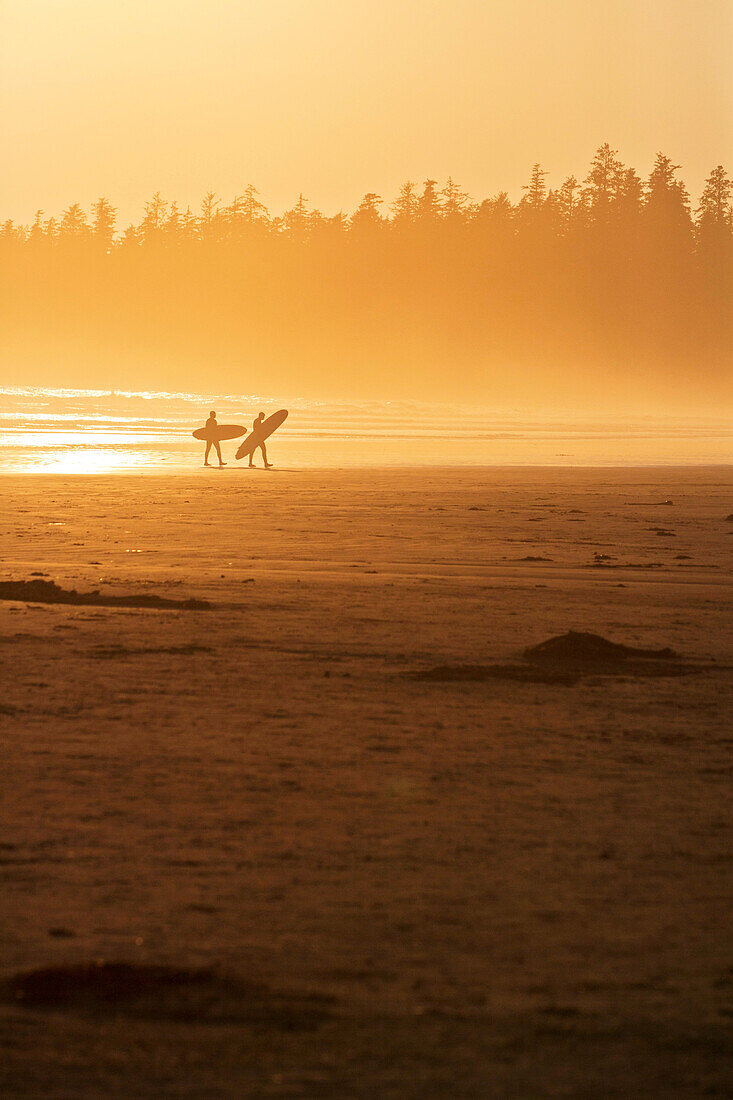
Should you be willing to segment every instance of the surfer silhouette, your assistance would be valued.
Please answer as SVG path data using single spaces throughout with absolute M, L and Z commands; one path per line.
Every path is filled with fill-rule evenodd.
M 249 466 L 253 468 L 254 464 L 253 460 L 255 451 L 259 449 L 262 453 L 265 468 L 271 468 L 272 464 L 268 462 L 264 440 L 256 446 L 249 456 Z M 265 419 L 265 413 L 261 411 L 253 423 L 252 429 L 253 434 L 257 434 Z
M 207 433 L 205 453 L 204 466 L 211 466 L 208 460 L 210 451 L 213 444 L 217 454 L 220 468 L 226 465 L 222 459 L 220 444 L 217 434 L 219 426 L 217 422 L 215 411 L 211 411 L 205 425 Z

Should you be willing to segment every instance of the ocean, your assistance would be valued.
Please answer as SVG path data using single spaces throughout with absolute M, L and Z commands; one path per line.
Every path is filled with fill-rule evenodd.
M 733 455 L 733 416 L 692 417 L 581 415 L 558 410 L 537 412 L 516 408 L 449 407 L 417 402 L 336 404 L 293 397 L 286 400 L 257 395 L 110 391 L 18 387 L 0 389 L 0 473 L 185 473 L 202 467 L 204 445 L 191 437 L 192 430 L 202 426 L 210 410 L 215 409 L 220 423 L 240 424 L 249 429 L 256 414 L 287 406 L 290 418 L 268 443 L 268 456 L 276 469 L 406 466 L 522 466 L 711 465 L 729 463 Z M 237 440 L 222 443 L 225 461 L 234 469 Z

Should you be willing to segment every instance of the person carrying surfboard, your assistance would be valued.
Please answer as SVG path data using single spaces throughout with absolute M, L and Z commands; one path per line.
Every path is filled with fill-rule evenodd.
M 220 468 L 227 464 L 223 462 L 219 439 L 216 438 L 218 427 L 215 411 L 211 411 L 205 425 L 207 433 L 204 466 L 211 466 L 208 460 L 210 451 L 213 444 L 217 454 Z
M 253 423 L 252 430 L 242 442 L 236 452 L 235 457 L 238 461 L 248 456 L 250 468 L 254 466 L 254 453 L 258 450 L 262 450 L 265 468 L 271 468 L 272 464 L 268 462 L 266 449 L 264 445 L 265 440 L 284 423 L 288 416 L 288 410 L 280 409 L 266 418 L 264 413 L 260 412 L 257 418 Z
M 268 463 L 264 438 L 253 450 L 249 456 L 249 466 L 253 468 L 254 464 L 253 460 L 255 451 L 259 449 L 262 452 L 265 468 L 271 468 L 272 464 Z M 252 428 L 253 435 L 258 435 L 265 418 L 264 412 L 260 412 L 257 418 L 254 420 Z

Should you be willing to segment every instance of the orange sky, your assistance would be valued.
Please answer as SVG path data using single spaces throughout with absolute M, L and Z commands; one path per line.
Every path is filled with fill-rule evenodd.
M 29 220 L 37 207 L 54 213 L 77 199 L 86 205 L 103 193 L 121 207 L 121 219 L 136 217 L 154 189 L 194 206 L 209 188 L 228 199 L 251 180 L 276 213 L 293 202 L 299 190 L 327 213 L 352 208 L 367 189 L 391 199 L 403 180 L 452 175 L 473 194 L 483 196 L 507 188 L 515 197 L 536 159 L 550 171 L 550 186 L 571 172 L 583 176 L 596 146 L 606 139 L 645 175 L 657 149 L 670 153 L 695 196 L 710 168 L 721 161 L 733 170 L 733 4 L 726 0 L 200 0 L 0 0 L 0 137 L 6 153 L 0 196 L 0 217 Z

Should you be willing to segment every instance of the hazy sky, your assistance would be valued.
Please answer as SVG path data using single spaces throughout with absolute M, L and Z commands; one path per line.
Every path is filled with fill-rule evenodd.
M 228 199 L 252 181 L 270 208 L 280 212 L 302 192 L 327 213 L 353 208 L 365 190 L 375 190 L 390 200 L 403 180 L 452 175 L 476 197 L 507 189 L 516 196 L 537 159 L 549 170 L 551 186 L 571 172 L 583 176 L 595 148 L 605 139 L 645 175 L 658 149 L 672 156 L 694 194 L 713 165 L 722 162 L 733 171 L 733 2 L 727 0 L 248 0 L 0 0 L 0 136 L 5 153 L 0 193 L 0 217 L 29 220 L 38 206 L 53 214 L 76 199 L 86 205 L 103 193 L 121 208 L 121 219 L 136 217 L 153 190 L 193 206 L 209 188 Z

